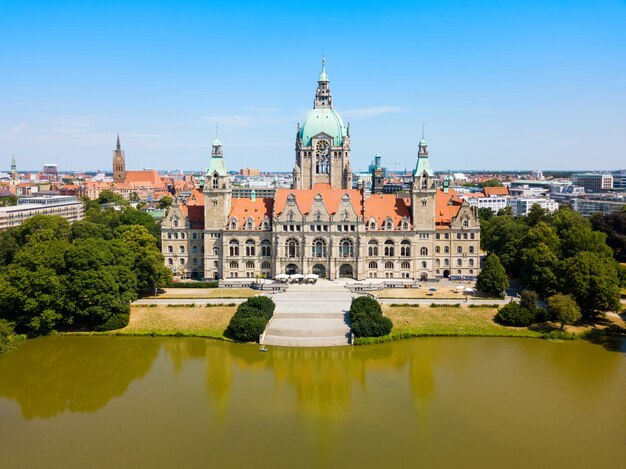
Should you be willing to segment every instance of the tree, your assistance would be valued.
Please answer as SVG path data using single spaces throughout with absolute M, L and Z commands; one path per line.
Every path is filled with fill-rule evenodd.
M 597 312 L 614 311 L 620 309 L 620 294 L 618 273 L 614 261 L 596 253 L 583 251 L 570 258 L 564 260 L 561 277 L 561 291 L 572 295 L 582 310 L 589 315 Z
M 508 285 L 508 277 L 505 270 L 496 254 L 490 254 L 486 260 L 482 270 L 478 276 L 476 285 L 479 290 L 489 293 L 499 294 L 507 289 Z
M 544 209 L 538 204 L 533 204 L 525 218 L 526 223 L 530 226 L 534 226 L 540 222 L 544 222 L 549 219 L 549 214 L 548 210 Z
M 525 286 L 536 291 L 544 296 L 555 293 L 558 288 L 559 284 L 558 274 L 559 260 L 555 253 L 545 244 L 541 243 L 535 247 L 527 248 L 522 251 L 521 262 L 521 279 Z
M 120 195 L 110 190 L 104 190 L 100 192 L 100 193 L 97 199 L 98 203 L 101 205 L 110 203 L 114 203 L 118 205 L 125 206 L 129 205 L 127 200 L 126 200 Z
M 480 222 L 482 223 L 487 221 L 494 217 L 495 215 L 492 209 L 487 207 L 480 207 L 478 210 L 478 214 Z
M 484 181 L 480 183 L 479 182 L 479 187 L 483 187 L 481 188 L 488 187 L 500 187 L 503 185 L 502 184 L 499 180 L 495 179 L 491 179 L 489 180 Z
M 606 242 L 613 250 L 615 258 L 622 262 L 626 262 L 626 204 L 623 209 L 617 212 L 608 214 L 596 213 L 592 215 L 590 219 L 593 229 L 605 233 L 607 236 Z
M 382 315 L 382 310 L 379 303 L 373 298 L 366 296 L 362 296 L 353 299 L 351 305 L 349 313 L 352 331 L 356 337 L 378 337 L 387 335 L 391 332 L 393 325 L 390 319 Z
M 522 243 L 529 228 L 521 219 L 516 219 L 509 213 L 501 210 L 498 215 L 481 224 L 481 248 L 487 252 L 496 254 L 507 271 L 513 275 L 517 275 L 519 272 L 520 264 L 519 259 Z
M 163 209 L 167 209 L 172 205 L 173 199 L 171 196 L 163 196 L 159 201 L 159 208 Z
M 54 239 L 69 239 L 71 232 L 70 223 L 65 219 L 59 216 L 53 215 L 36 215 L 22 222 L 17 233 L 18 244 L 22 245 L 32 240 L 38 240 L 42 241 Z
M 537 293 L 531 290 L 523 290 L 520 295 L 520 305 L 528 310 L 534 314 L 537 308 L 537 303 L 538 297 Z
M 557 294 L 548 298 L 549 309 L 554 319 L 561 324 L 561 330 L 563 330 L 565 325 L 573 324 L 581 319 L 581 312 L 574 298 L 571 295 Z
M 11 196 L 7 196 L 0 198 L 0 207 L 14 206 L 17 205 L 17 197 L 13 195 L 9 195 Z
M 530 325 L 534 322 L 534 314 L 530 311 L 519 304 L 512 301 L 501 308 L 500 308 L 495 317 L 496 320 L 504 325 L 516 327 L 526 327 Z

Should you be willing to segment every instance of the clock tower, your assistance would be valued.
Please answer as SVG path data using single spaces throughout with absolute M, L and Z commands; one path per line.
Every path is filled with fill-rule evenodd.
M 298 123 L 295 148 L 296 154 L 296 161 L 293 171 L 293 189 L 311 189 L 316 184 L 329 184 L 332 188 L 343 189 L 352 189 L 352 173 L 349 162 L 350 156 L 350 143 L 349 126 L 344 126 L 341 116 L 333 109 L 329 81 L 325 68 L 325 59 L 322 58 L 322 70 L 318 78 L 318 85 L 314 101 L 314 107 L 308 114 L 302 126 Z

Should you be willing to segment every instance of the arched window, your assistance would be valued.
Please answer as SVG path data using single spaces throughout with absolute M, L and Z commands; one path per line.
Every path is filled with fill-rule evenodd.
M 198 250 L 198 247 L 194 245 L 192 248 L 192 253 L 197 254 Z
M 368 256 L 378 256 L 378 242 L 374 240 L 370 240 L 368 243 Z
M 392 261 L 389 261 L 385 262 L 385 269 L 389 270 L 393 270 L 394 266 L 394 265 Z
M 239 242 L 236 240 L 231 240 L 229 243 L 229 252 L 230 256 L 239 256 Z
M 183 265 L 185 264 L 185 259 L 183 258 L 182 257 L 179 261 L 180 264 Z
M 292 222 L 295 220 L 295 215 L 293 211 L 291 209 L 287 214 L 287 221 Z
M 393 241 L 391 240 L 386 240 L 384 244 L 384 256 L 390 257 L 394 256 L 395 246 Z
M 438 241 L 440 238 L 440 233 L 436 233 L 435 237 Z
M 469 259 L 469 266 L 472 267 L 474 266 L 474 259 Z
M 441 253 L 439 252 L 441 251 L 439 246 L 436 246 L 435 249 L 435 253 L 437 254 Z
M 252 218 L 247 218 L 245 226 L 246 231 L 247 230 L 252 230 L 253 228 L 253 222 Z
M 377 269 L 378 267 L 378 265 L 376 261 L 370 261 L 368 265 L 368 268 L 371 269 Z
M 342 213 L 342 221 L 349 221 L 350 215 L 348 211 L 346 210 L 345 209 Z
M 427 256 L 428 254 L 428 249 L 426 247 L 422 247 L 420 250 L 420 255 L 423 256 Z
M 339 257 L 353 257 L 353 248 L 354 248 L 352 239 L 345 238 L 340 241 L 339 248 Z
M 172 233 L 167 233 L 167 237 L 168 239 L 172 239 Z
M 463 246 L 458 246 L 457 249 L 457 253 L 461 254 L 463 250 L 462 247 Z
M 179 248 L 179 252 L 182 253 L 186 252 L 185 251 L 185 247 L 184 246 L 180 246 Z
M 314 221 L 321 221 L 322 219 L 322 214 L 320 210 L 316 210 L 315 214 L 314 215 Z
M 245 246 L 246 256 L 255 256 L 256 254 L 256 249 L 255 242 L 250 239 L 246 241 Z
M 470 239 L 473 240 L 475 239 L 475 235 L 474 233 L 470 233 Z
M 174 233 L 174 239 L 178 239 L 179 238 L 178 233 Z
M 469 223 L 467 219 L 463 220 L 463 227 L 469 227 Z
M 404 270 L 410 270 L 410 262 L 407 261 L 403 261 L 401 264 L 401 269 Z
M 469 253 L 472 254 L 474 253 L 474 246 L 469 246 Z
M 376 228 L 376 222 L 374 218 L 371 218 L 369 222 L 369 229 L 371 230 L 375 230 Z
M 444 253 L 448 254 L 449 252 L 449 246 L 444 246 Z
M 214 248 L 213 246 L 213 255 L 219 255 L 219 247 L 215 246 Z
M 230 264 L 230 268 L 233 269 L 238 269 L 239 266 L 237 261 L 231 261 Z
M 265 217 L 262 222 L 262 230 L 266 231 L 270 229 L 270 223 L 268 218 L 266 217 Z
M 385 219 L 385 229 L 388 230 L 393 230 L 393 223 L 391 218 L 390 217 L 387 217 L 386 221 Z
M 233 230 L 236 230 L 237 228 L 237 219 L 236 217 L 232 217 L 230 221 L 229 228 Z
M 445 233 L 444 236 L 445 239 L 449 239 L 449 233 Z
M 403 230 L 407 230 L 409 226 L 408 222 L 406 218 L 404 218 L 401 223 L 401 229 Z
M 168 251 L 169 253 L 173 253 L 173 246 L 168 246 Z
M 271 269 L 271 265 L 270 262 L 267 261 L 263 261 L 261 265 L 261 269 L 264 270 L 269 270 Z
M 254 269 L 254 262 L 252 261 L 247 261 L 246 264 L 246 269 Z
M 440 259 L 436 259 L 435 261 L 435 265 L 436 267 L 440 267 L 441 261 L 440 263 Z
M 173 221 L 173 225 L 174 227 L 178 227 L 179 225 L 178 219 L 174 219 Z
M 171 259 L 168 259 L 168 261 L 169 265 L 173 265 L 173 259 L 169 258 Z
M 185 233 L 181 233 L 181 239 L 185 239 Z
M 195 240 L 197 239 L 197 233 L 194 232 L 192 235 L 192 239 Z
M 456 236 L 457 239 L 461 239 L 462 236 L 461 233 L 457 233 Z
M 299 257 L 299 244 L 298 240 L 294 238 L 291 238 L 286 241 L 286 257 Z
M 462 266 L 462 259 L 457 259 L 457 266 Z
M 318 238 L 313 241 L 312 250 L 312 257 L 316 257 L 320 258 L 322 257 L 326 257 L 327 253 L 326 246 L 326 242 L 324 239 Z
M 463 239 L 466 240 L 468 239 L 468 233 L 463 233 Z
M 410 255 L 410 243 L 408 240 L 404 240 L 401 242 L 400 249 L 400 256 L 405 257 L 411 256 Z
M 449 265 L 449 261 L 448 259 L 444 259 L 444 266 L 448 267 L 447 266 Z
M 268 257 L 272 256 L 271 255 L 271 243 L 268 239 L 261 241 L 261 256 Z

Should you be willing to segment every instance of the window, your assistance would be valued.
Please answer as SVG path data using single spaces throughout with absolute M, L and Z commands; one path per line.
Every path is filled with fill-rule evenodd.
M 349 217 L 349 212 L 346 210 L 345 209 L 342 213 L 342 221 L 344 221 L 344 222 L 349 220 L 350 216 Z
M 470 234 L 470 239 L 473 240 L 475 239 L 475 234 L 473 233 Z
M 252 230 L 253 228 L 253 220 L 251 218 L 247 218 L 245 226 L 246 231 L 247 230 Z
M 233 269 L 238 269 L 239 266 L 237 261 L 231 261 L 230 264 L 230 268 Z
M 474 266 L 474 259 L 469 259 L 469 266 L 472 267 Z
M 264 230 L 266 231 L 270 229 L 270 223 L 268 218 L 266 216 L 263 220 L 262 225 L 262 230 Z
M 385 269 L 389 270 L 393 270 L 394 267 L 393 262 L 389 261 L 385 262 Z
M 428 249 L 426 247 L 422 247 L 420 250 L 420 255 L 423 256 L 427 256 L 428 254 Z
M 436 267 L 440 267 L 441 261 L 440 263 L 440 259 L 436 259 L 435 261 L 435 265 Z
M 404 240 L 401 242 L 400 251 L 400 256 L 405 257 L 411 256 L 410 255 L 410 243 L 408 240 Z
M 440 238 L 440 233 L 436 233 L 435 237 L 438 241 Z
M 445 233 L 444 237 L 445 239 L 449 239 L 449 233 Z
M 384 244 L 384 256 L 390 257 L 394 256 L 394 242 L 391 240 L 386 240 Z
M 447 266 L 445 267 L 449 266 L 449 261 L 448 259 L 444 259 L 444 266 Z
M 179 238 L 178 233 L 174 233 L 174 239 L 178 239 Z
M 444 249 L 444 253 L 448 254 L 449 252 L 449 246 L 445 246 Z
M 270 262 L 267 261 L 263 261 L 261 265 L 261 269 L 264 270 L 269 270 L 271 269 L 271 265 Z
M 271 244 L 269 240 L 263 240 L 261 243 L 261 256 L 268 257 L 272 256 L 271 255 Z
M 405 219 L 402 220 L 401 225 L 401 229 L 403 230 L 407 230 L 409 226 L 408 222 L 405 217 Z
M 369 229 L 371 230 L 375 230 L 376 228 L 376 221 L 373 219 L 371 219 L 369 223 Z
M 213 255 L 219 255 L 219 248 L 217 247 L 213 247 Z
M 390 217 L 388 217 L 385 222 L 385 229 L 388 230 L 393 230 L 393 223 Z
M 180 259 L 180 264 L 183 265 L 185 264 L 185 259 L 183 258 Z
M 410 262 L 407 261 L 403 261 L 401 264 L 401 269 L 404 270 L 410 270 Z
M 179 252 L 182 253 L 186 252 L 185 251 L 185 247 L 184 246 L 180 246 L 179 248 Z
M 198 247 L 194 245 L 192 248 L 192 253 L 197 254 L 198 250 Z
M 185 233 L 181 233 L 181 239 L 185 239 Z
M 368 265 L 368 268 L 371 269 L 377 269 L 378 267 L 378 265 L 376 261 L 370 261 Z
M 466 240 L 468 239 L 468 233 L 463 233 L 463 239 Z
M 192 239 L 195 240 L 197 239 L 197 233 L 194 232 L 192 235 Z
M 378 256 L 378 242 L 374 240 L 370 240 L 368 243 L 368 256 Z
M 353 257 L 353 243 L 351 239 L 350 239 L 345 238 L 340 241 L 339 250 L 339 257 Z
M 462 259 L 457 259 L 457 266 L 462 266 Z
M 469 246 L 469 253 L 472 254 L 474 253 L 474 246 Z
M 217 172 L 213 174 L 212 179 L 212 188 L 214 189 L 218 189 L 219 187 L 219 177 Z
M 426 261 L 422 261 L 422 268 L 425 268 L 423 269 L 427 268 L 427 263 Z
M 254 262 L 252 261 L 247 261 L 246 264 L 246 269 L 254 269 Z
M 326 241 L 320 238 L 318 238 L 313 241 L 312 252 L 312 257 L 316 257 L 320 258 L 322 257 L 326 257 L 327 253 L 326 248 Z
M 230 221 L 230 226 L 229 224 L 230 229 L 234 230 L 237 229 L 237 219 L 234 217 L 232 217 Z
M 173 253 L 173 246 L 168 246 L 168 251 L 169 253 Z
M 457 253 L 461 254 L 463 250 L 462 247 L 463 246 L 458 246 L 457 249 Z
M 255 256 L 256 254 L 256 248 L 254 240 L 248 239 L 245 244 L 245 248 L 246 256 Z
M 168 259 L 168 261 L 169 265 L 173 265 L 173 259 L 169 258 L 171 259 Z
M 229 252 L 230 256 L 239 256 L 239 242 L 236 240 L 231 240 L 229 243 Z
M 441 247 L 437 246 L 435 248 L 435 253 L 438 254 L 440 253 L 440 248 Z
M 294 213 L 291 209 L 287 214 L 287 221 L 292 222 L 294 221 L 295 217 Z
M 457 233 L 456 236 L 457 239 L 461 239 L 461 233 Z
M 167 233 L 167 237 L 168 239 L 172 239 L 172 233 Z
M 299 257 L 299 244 L 298 240 L 294 238 L 291 238 L 286 241 L 286 254 L 285 252 L 286 257 Z
M 463 227 L 469 227 L 469 223 L 467 219 L 463 220 Z
M 173 225 L 174 227 L 178 227 L 179 225 L 179 223 L 177 219 L 174 219 L 173 221 Z

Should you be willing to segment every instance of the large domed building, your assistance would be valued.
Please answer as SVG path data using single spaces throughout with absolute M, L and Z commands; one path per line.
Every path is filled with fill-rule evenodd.
M 277 189 L 274 198 L 257 198 L 253 191 L 249 198 L 234 198 L 225 163 L 221 140 L 215 140 L 203 187 L 194 191 L 185 203 L 172 206 L 162 225 L 162 245 L 166 264 L 182 277 L 214 279 L 274 277 L 278 274 L 316 274 L 325 278 L 372 278 L 425 280 L 436 277 L 476 277 L 480 268 L 480 227 L 476 211 L 445 184 L 438 188 L 430 163 L 427 141 L 420 140 L 410 195 L 403 197 L 392 194 L 366 194 L 363 188 L 353 189 L 350 162 L 350 130 L 333 107 L 329 81 L 323 60 L 313 106 L 302 125 L 297 126 L 292 189 Z

